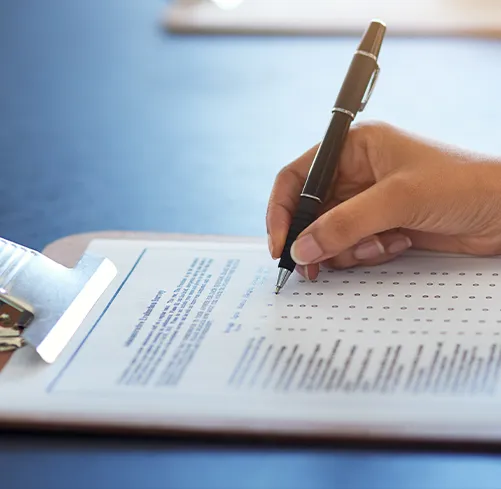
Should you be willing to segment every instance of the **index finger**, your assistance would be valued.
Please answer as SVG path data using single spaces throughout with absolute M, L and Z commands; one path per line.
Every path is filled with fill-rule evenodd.
M 282 251 L 292 219 L 294 213 L 299 201 L 301 192 L 319 145 L 317 144 L 297 159 L 285 167 L 278 173 L 273 186 L 268 204 L 266 216 L 266 224 L 270 248 L 270 252 L 273 258 L 278 258 Z

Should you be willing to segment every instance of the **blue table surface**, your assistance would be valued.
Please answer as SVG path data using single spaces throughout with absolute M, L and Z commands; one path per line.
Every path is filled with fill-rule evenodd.
M 0 4 L 0 143 L 1 179 L 0 235 L 37 249 L 58 238 L 75 233 L 110 229 L 261 236 L 264 232 L 264 217 L 269 191 L 278 170 L 321 138 L 337 91 L 356 44 L 356 38 L 322 38 L 176 37 L 161 30 L 160 19 L 165 3 L 160 1 L 86 0 L 3 0 Z M 67 488 L 246 487 L 439 488 L 501 487 L 501 461 L 496 454 L 386 451 L 373 448 L 349 449 L 342 445 L 319 448 L 305 446 L 285 447 L 227 445 L 195 445 L 177 440 L 135 440 L 125 437 L 115 438 L 0 433 L 0 488 Z M 436 139 L 475 150 L 501 154 L 501 125 L 499 93 L 501 42 L 476 39 L 409 39 L 388 37 L 381 56 L 382 72 L 372 99 L 362 119 L 380 119 Z

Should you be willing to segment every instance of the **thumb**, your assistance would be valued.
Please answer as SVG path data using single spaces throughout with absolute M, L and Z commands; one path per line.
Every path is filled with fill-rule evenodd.
M 398 199 L 393 189 L 388 188 L 387 182 L 382 181 L 331 209 L 321 216 L 301 233 L 291 247 L 291 256 L 298 265 L 304 265 L 322 262 L 336 256 L 355 245 L 363 239 L 394 228 L 403 227 L 407 220 L 405 214 L 408 207 L 401 192 L 397 192 L 402 198 Z

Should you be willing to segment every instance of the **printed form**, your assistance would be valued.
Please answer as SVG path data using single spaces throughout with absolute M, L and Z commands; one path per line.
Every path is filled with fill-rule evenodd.
M 100 240 L 91 243 L 90 250 L 108 256 L 119 269 L 118 277 L 55 364 L 44 365 L 28 347 L 17 352 L 0 375 L 0 414 L 29 413 L 36 405 L 39 415 L 139 421 L 164 424 L 177 417 L 220 417 L 284 419 L 300 422 L 312 421 L 356 423 L 437 422 L 450 418 L 451 406 L 460 420 L 472 422 L 483 405 L 485 420 L 498 415 L 501 362 L 501 260 L 412 254 L 385 265 L 341 271 L 323 269 L 316 281 L 308 282 L 295 273 L 278 296 L 273 293 L 278 268 L 262 244 L 230 242 L 157 242 Z

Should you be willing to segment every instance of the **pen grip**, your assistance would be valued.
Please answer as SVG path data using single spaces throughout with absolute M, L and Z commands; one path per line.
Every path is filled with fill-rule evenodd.
M 296 265 L 291 256 L 290 251 L 292 245 L 300 233 L 316 220 L 321 203 L 316 200 L 308 197 L 301 197 L 300 201 L 290 227 L 279 264 L 279 268 L 284 268 L 292 272 Z

